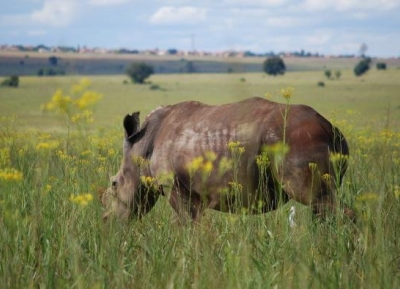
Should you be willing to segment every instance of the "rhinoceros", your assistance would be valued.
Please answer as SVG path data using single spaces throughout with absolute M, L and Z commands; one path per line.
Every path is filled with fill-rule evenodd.
M 126 115 L 122 123 L 125 131 L 122 163 L 119 171 L 111 180 L 110 187 L 101 195 L 101 200 L 106 209 L 102 218 L 106 219 L 112 215 L 125 219 L 141 217 L 151 210 L 161 195 L 165 196 L 180 219 L 198 222 L 206 208 L 227 212 L 245 212 L 252 214 L 269 212 L 291 199 L 310 206 L 315 215 L 325 216 L 327 212 L 335 210 L 338 206 L 336 192 L 346 170 L 349 151 L 348 145 L 342 133 L 326 119 L 309 106 L 282 104 L 257 97 L 253 97 L 238 102 L 213 106 L 195 101 L 189 101 L 157 108 L 148 115 L 140 127 L 139 112 Z M 352 217 L 353 212 L 345 207 L 344 213 Z

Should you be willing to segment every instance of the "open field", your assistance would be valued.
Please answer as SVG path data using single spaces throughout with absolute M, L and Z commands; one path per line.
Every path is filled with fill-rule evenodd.
M 400 70 L 372 71 L 360 78 L 354 77 L 352 70 L 343 70 L 339 80 L 326 80 L 322 71 L 290 72 L 282 77 L 269 77 L 259 73 L 235 74 L 156 74 L 149 79 L 157 89 L 150 89 L 151 85 L 123 84 L 124 76 L 90 76 L 91 88 L 104 96 L 94 108 L 94 122 L 80 126 L 71 122 L 69 131 L 58 113 L 40 111 L 40 105 L 49 102 L 57 89 L 62 89 L 66 95 L 81 78 L 77 76 L 45 78 L 20 77 L 20 88 L 0 88 L 0 282 L 4 288 L 293 288 L 400 288 L 400 81 Z M 274 100 L 283 101 L 279 90 L 288 87 L 295 88 L 290 102 L 311 105 L 343 130 L 350 146 L 349 168 L 338 194 L 340 201 L 355 209 L 357 216 L 356 225 L 342 218 L 340 214 L 325 221 L 314 220 L 308 207 L 290 202 L 274 212 L 260 216 L 234 215 L 208 211 L 199 226 L 179 226 L 174 223 L 174 214 L 164 197 L 143 220 L 126 223 L 112 222 L 105 224 L 101 221 L 102 209 L 97 199 L 97 188 L 108 186 L 109 176 L 117 171 L 120 164 L 123 132 L 121 122 L 126 113 L 140 110 L 143 117 L 157 106 L 187 100 L 198 100 L 213 104 L 235 101 L 254 95 L 270 97 Z M 293 204 L 296 208 L 295 229 L 288 226 L 288 210 Z M 319 81 L 325 81 L 325 87 L 316 86 Z
M 400 70 L 377 71 L 372 69 L 367 75 L 357 79 L 351 71 L 344 70 L 339 80 L 326 80 L 322 71 L 298 72 L 289 72 L 283 77 L 270 77 L 260 73 L 238 74 L 156 74 L 149 79 L 154 85 L 158 85 L 159 89 L 151 90 L 149 85 L 142 85 L 122 84 L 128 78 L 124 76 L 88 76 L 92 83 L 92 89 L 104 95 L 103 99 L 95 109 L 95 120 L 94 127 L 115 125 L 119 126 L 121 120 L 124 115 L 133 111 L 140 110 L 143 117 L 153 109 L 159 106 L 187 100 L 197 100 L 212 104 L 218 104 L 237 101 L 252 96 L 263 96 L 268 93 L 273 99 L 280 101 L 279 92 L 282 88 L 293 87 L 295 91 L 291 103 L 301 103 L 309 105 L 315 108 L 327 118 L 345 119 L 352 122 L 357 130 L 364 130 L 370 128 L 380 130 L 387 126 L 391 128 L 398 128 L 400 119 Z M 19 89 L 7 88 L 0 88 L 0 114 L 4 116 L 9 115 L 16 115 L 17 127 L 26 128 L 38 128 L 48 130 L 56 129 L 61 124 L 55 115 L 42 113 L 39 106 L 48 101 L 57 89 L 63 89 L 68 95 L 71 85 L 79 81 L 83 77 L 72 76 L 68 77 L 22 77 Z M 325 81 L 325 87 L 316 86 L 319 81 Z
M 238 57 L 194 56 L 178 56 L 168 55 L 164 56 L 148 55 L 124 54 L 77 54 L 61 53 L 3 52 L 0 52 L 0 76 L 21 75 L 37 75 L 39 69 L 50 67 L 55 70 L 62 70 L 68 75 L 113 75 L 124 74 L 127 66 L 134 62 L 145 62 L 153 66 L 156 73 L 183 73 L 187 72 L 187 62 L 192 62 L 194 69 L 196 73 L 223 73 L 232 72 L 236 73 L 255 72 L 262 72 L 262 64 L 266 57 L 246 57 L 242 58 Z M 284 60 L 288 71 L 322 71 L 326 69 L 337 70 L 351 70 L 361 60 L 357 58 L 310 58 L 286 57 Z M 379 61 L 385 62 L 390 69 L 400 69 L 400 59 L 392 59 L 373 59 L 372 67 L 375 67 L 375 63 Z M 50 65 L 48 59 L 52 56 L 58 57 L 58 62 L 57 66 Z

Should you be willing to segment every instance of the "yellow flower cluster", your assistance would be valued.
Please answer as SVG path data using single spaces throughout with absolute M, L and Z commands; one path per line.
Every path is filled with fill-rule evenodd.
M 264 151 L 263 150 L 261 154 L 256 156 L 256 163 L 259 168 L 264 167 L 268 167 L 270 163 L 269 156 L 268 158 L 268 153 Z
M 41 109 L 47 111 L 56 111 L 62 113 L 69 113 L 72 108 L 72 100 L 70 96 L 66 96 L 64 95 L 62 90 L 58 89 L 54 94 L 51 99 L 51 101 L 41 106 Z
M 75 95 L 80 93 L 84 91 L 90 87 L 91 83 L 91 81 L 87 78 L 82 78 L 79 83 L 72 86 L 71 90 L 71 94 L 73 94 Z
M 152 177 L 148 176 L 141 176 L 140 178 L 141 182 L 145 187 L 149 189 L 154 187 L 155 185 L 156 179 Z
M 194 158 L 188 165 L 189 172 L 192 173 L 193 173 L 200 170 L 201 171 L 204 173 L 209 173 L 211 172 L 213 168 L 213 164 L 211 160 L 208 160 L 201 156 Z
M 69 200 L 72 202 L 82 206 L 87 206 L 93 199 L 93 195 L 88 193 L 89 194 L 83 194 L 77 195 L 71 194 Z
M 322 179 L 327 183 L 331 181 L 332 177 L 329 173 L 326 173 L 322 175 Z
M 232 190 L 237 193 L 238 193 L 242 192 L 243 187 L 240 183 L 236 182 L 229 182 L 228 185 L 230 186 L 231 190 Z
M 98 102 L 102 97 L 102 95 L 94 91 L 89 90 L 90 82 L 88 79 L 84 79 L 78 84 L 73 86 L 71 90 L 72 97 L 68 95 L 64 94 L 63 90 L 59 89 L 56 91 L 49 102 L 45 104 L 42 104 L 41 109 L 44 111 L 53 111 L 60 114 L 68 117 L 71 122 L 75 123 L 80 121 L 89 123 L 93 122 L 92 113 L 89 108 Z
M 149 165 L 149 160 L 146 159 L 140 156 L 132 156 L 132 160 L 134 164 L 140 167 L 142 167 L 148 165 Z
M 289 147 L 287 144 L 280 142 L 277 143 L 269 146 L 265 146 L 264 150 L 269 153 L 275 156 L 282 156 L 286 155 L 289 151 Z
M 332 163 L 338 163 L 344 161 L 348 159 L 348 156 L 347 155 L 343 155 L 339 153 L 331 153 L 329 158 Z
M 309 165 L 309 168 L 313 173 L 317 167 L 317 165 L 318 164 L 311 162 L 307 165 Z
M 0 172 L 0 180 L 11 181 L 21 181 L 23 178 L 23 174 L 17 170 L 12 168 L 8 168 L 4 169 L 1 169 Z
M 226 157 L 222 157 L 219 162 L 219 167 L 218 172 L 219 176 L 221 176 L 233 168 L 233 161 L 230 159 Z
M 281 93 L 282 97 L 283 97 L 287 100 L 288 100 L 292 97 L 294 92 L 294 88 L 290 87 L 285 88 L 281 89 Z
M 245 148 L 240 146 L 240 142 L 238 141 L 234 141 L 236 142 L 230 142 L 228 143 L 228 147 L 232 154 L 237 153 L 241 154 L 245 152 Z
M 82 113 L 78 113 L 74 114 L 71 118 L 71 120 L 73 123 L 77 123 L 82 121 L 88 123 L 93 123 L 94 120 L 92 111 L 86 109 L 81 112 Z
M 36 150 L 40 151 L 41 150 L 51 150 L 57 148 L 59 145 L 59 143 L 60 142 L 52 140 L 54 141 L 40 142 L 36 145 Z
M 84 110 L 86 108 L 92 106 L 98 102 L 102 97 L 101 95 L 96 92 L 92 91 L 85 91 L 80 98 L 75 101 L 75 103 L 80 110 Z

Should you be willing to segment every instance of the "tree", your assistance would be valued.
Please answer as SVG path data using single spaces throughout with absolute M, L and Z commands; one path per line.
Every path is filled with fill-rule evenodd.
M 354 68 L 354 73 L 356 76 L 360 76 L 367 72 L 370 68 L 371 58 L 363 58 Z
M 48 60 L 50 64 L 50 65 L 55 66 L 57 66 L 58 62 L 58 58 L 54 56 L 52 56 L 48 58 Z
M 387 67 L 386 63 L 382 62 L 378 62 L 376 65 L 377 70 L 386 70 L 387 68 Z
M 153 67 L 143 62 L 139 63 L 133 63 L 126 69 L 126 73 L 130 78 L 133 83 L 135 83 L 142 84 L 150 75 L 154 73 L 154 71 Z
M 341 72 L 342 71 L 338 70 L 336 71 L 335 72 L 335 78 L 338 79 L 341 77 Z
M 263 69 L 266 74 L 273 75 L 275 76 L 279 74 L 283 75 L 285 73 L 286 67 L 283 60 L 279 56 L 275 56 L 266 59 L 263 64 Z
M 325 75 L 328 80 L 331 79 L 332 74 L 331 70 L 327 69 L 327 71 L 326 69 L 324 73 Z

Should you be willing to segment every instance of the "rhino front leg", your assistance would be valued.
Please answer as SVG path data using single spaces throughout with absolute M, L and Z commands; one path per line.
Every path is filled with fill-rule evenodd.
M 200 220 L 202 213 L 203 215 L 204 207 L 202 201 L 200 197 L 197 193 L 190 191 L 183 187 L 178 184 L 175 184 L 172 189 L 172 191 L 169 200 L 170 204 L 177 214 L 180 223 L 184 224 L 191 220 L 196 223 Z

